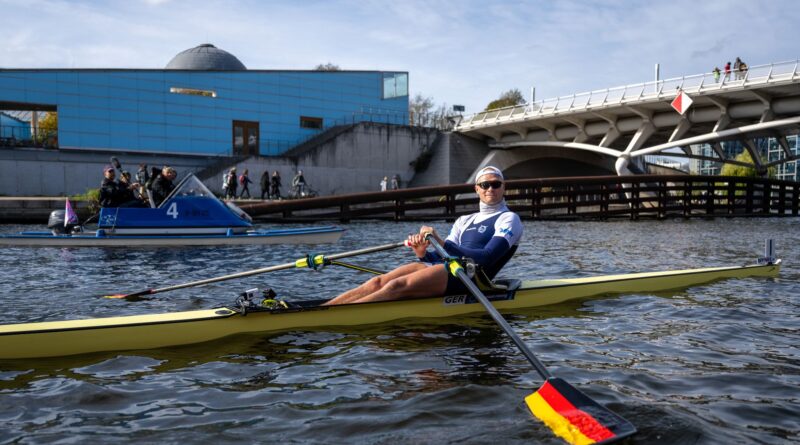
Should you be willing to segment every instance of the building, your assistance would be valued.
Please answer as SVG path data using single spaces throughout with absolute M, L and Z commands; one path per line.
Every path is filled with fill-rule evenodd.
M 250 70 L 233 55 L 210 44 L 204 44 L 179 53 L 162 69 L 0 69 L 0 110 L 55 112 L 58 117 L 57 141 L 59 150 L 92 150 L 200 156 L 279 155 L 325 129 L 339 124 L 365 121 L 404 124 L 408 123 L 408 72 L 375 71 Z M 12 124 L 4 119 L 0 124 L 4 128 Z
M 786 158 L 786 154 L 775 138 L 758 138 L 754 140 L 756 148 L 761 157 L 768 163 Z M 692 159 L 690 168 L 691 174 L 708 175 L 720 175 L 722 163 L 703 159 Z M 795 181 L 800 181 L 797 165 L 797 160 L 775 165 L 775 179 Z M 727 159 L 733 159 L 745 150 L 744 145 L 739 141 L 725 141 L 720 143 L 721 150 Z M 718 156 L 710 144 L 691 145 L 692 152 L 697 155 L 716 158 Z M 798 144 L 799 135 L 791 135 L 786 137 L 791 152 L 796 156 L 800 151 Z
M 0 138 L 11 143 L 11 141 L 21 141 L 31 139 L 31 135 L 30 120 L 24 120 L 14 114 L 0 111 Z

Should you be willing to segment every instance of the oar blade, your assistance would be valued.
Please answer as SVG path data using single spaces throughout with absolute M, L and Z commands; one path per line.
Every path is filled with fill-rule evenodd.
M 610 444 L 630 436 L 636 432 L 636 428 L 630 422 L 596 402 L 565 381 L 559 378 L 550 378 L 534 393 L 525 398 L 526 403 L 533 415 L 541 420 L 558 436 L 573 445 L 603 444 Z

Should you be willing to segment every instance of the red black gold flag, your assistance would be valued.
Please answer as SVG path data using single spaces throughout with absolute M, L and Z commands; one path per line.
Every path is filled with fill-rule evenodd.
M 533 414 L 547 425 L 555 434 L 571 444 L 578 445 L 601 444 L 609 444 L 634 434 L 637 430 L 631 423 L 600 405 L 560 378 L 550 378 L 534 393 L 525 398 L 526 403 Z

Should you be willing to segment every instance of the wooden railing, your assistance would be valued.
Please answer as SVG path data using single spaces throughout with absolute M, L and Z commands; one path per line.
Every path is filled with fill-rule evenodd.
M 796 182 L 759 178 L 673 175 L 638 175 L 511 180 L 506 182 L 506 197 L 509 207 L 525 219 L 594 219 L 627 218 L 634 220 L 642 218 L 704 217 L 797 216 L 800 209 L 800 183 Z M 452 220 L 461 215 L 474 212 L 479 204 L 472 185 L 460 184 L 302 199 L 252 203 L 244 200 L 238 204 L 255 219 L 277 221 L 300 221 L 372 219 L 415 220 L 438 219 Z

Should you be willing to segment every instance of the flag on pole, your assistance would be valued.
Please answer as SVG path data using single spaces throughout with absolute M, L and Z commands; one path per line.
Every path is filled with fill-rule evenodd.
M 671 102 L 671 106 L 678 112 L 682 115 L 687 111 L 694 101 L 685 93 L 680 89 L 675 99 Z
M 79 222 L 77 214 L 74 211 L 68 198 L 66 200 L 64 226 L 66 227 L 72 224 L 78 224 Z

